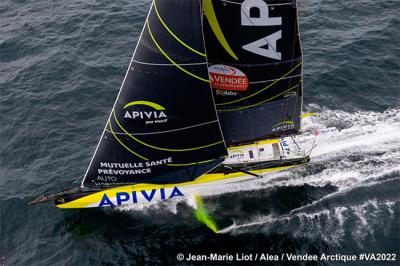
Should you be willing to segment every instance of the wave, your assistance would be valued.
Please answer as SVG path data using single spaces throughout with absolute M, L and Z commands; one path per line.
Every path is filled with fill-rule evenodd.
M 294 237 L 298 237 L 312 239 L 322 239 L 327 243 L 334 246 L 339 246 L 341 241 L 344 241 L 346 237 L 350 238 L 356 241 L 361 248 L 367 240 L 374 237 L 376 231 L 386 227 L 395 220 L 395 209 L 400 207 L 400 201 L 379 201 L 374 198 L 363 203 L 346 206 L 337 206 L 329 209 L 325 208 L 314 212 L 302 212 L 296 211 L 288 215 L 277 216 L 273 214 L 261 217 L 254 217 L 246 221 L 236 221 L 230 226 L 220 231 L 220 233 L 242 234 L 252 232 L 261 232 L 265 234 L 271 233 L 280 234 L 288 234 Z M 390 233 L 384 232 L 385 236 Z

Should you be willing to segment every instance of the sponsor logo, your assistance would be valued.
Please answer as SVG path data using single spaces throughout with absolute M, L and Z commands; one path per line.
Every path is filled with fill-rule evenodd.
M 336 127 L 331 127 L 329 128 L 317 130 L 313 133 L 317 136 L 324 136 L 331 135 L 335 133 L 339 132 Z
M 162 188 L 149 190 L 133 191 L 129 193 L 127 192 L 117 192 L 115 198 L 110 198 L 105 192 L 98 206 L 99 207 L 104 207 L 108 206 L 112 207 L 130 204 L 137 204 L 156 201 L 170 199 L 176 197 L 181 197 L 185 195 L 176 187 L 171 188 L 173 189 L 168 189 Z
M 282 17 L 271 17 L 269 13 L 270 10 L 268 5 L 265 1 L 261 0 L 245 0 L 241 6 L 241 26 L 251 26 L 255 27 L 262 26 L 282 26 Z M 269 58 L 277 60 L 281 60 L 281 54 L 277 48 L 277 41 L 282 38 L 282 30 L 278 30 L 278 31 L 246 45 L 242 46 L 243 49 L 255 54 Z M 257 12 L 252 12 L 252 10 L 257 10 Z
M 285 96 L 283 97 L 288 98 L 297 96 L 297 93 L 295 92 L 289 92 L 283 95 Z
M 281 140 L 281 143 L 282 149 L 288 152 L 290 152 L 290 146 L 287 142 L 286 140 Z
M 166 113 L 166 109 L 162 106 L 156 103 L 147 101 L 133 101 L 125 104 L 124 109 L 125 110 L 124 119 L 129 119 L 139 121 L 144 121 L 146 125 L 151 124 L 165 123 L 169 120 Z
M 277 124 L 272 127 L 272 132 L 277 132 L 290 130 L 295 129 L 295 123 L 292 121 L 284 121 Z
M 216 95 L 227 96 L 237 96 L 238 94 L 238 92 L 234 91 L 218 90 L 216 90 L 215 93 Z
M 243 152 L 239 150 L 234 150 L 236 151 L 232 151 L 232 152 L 229 156 L 230 159 L 241 159 L 245 157 Z
M 248 89 L 249 83 L 247 76 L 240 70 L 230 66 L 222 65 L 213 65 L 209 67 L 209 74 L 212 88 L 219 90 L 241 91 L 245 91 Z

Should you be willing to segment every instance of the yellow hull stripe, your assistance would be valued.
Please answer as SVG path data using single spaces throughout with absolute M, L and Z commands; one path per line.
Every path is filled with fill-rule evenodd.
M 130 138 L 143 145 L 150 148 L 164 151 L 177 152 L 185 152 L 203 149 L 223 143 L 223 141 L 221 141 L 214 143 L 202 146 L 192 148 L 180 149 L 174 149 L 158 147 L 144 142 L 133 136 L 121 125 L 116 116 L 115 111 L 113 111 L 113 114 L 114 118 L 120 129 L 124 131 Z
M 257 145 L 262 145 L 278 143 L 280 142 L 279 139 L 269 139 L 267 140 L 263 140 L 256 142 L 252 144 L 243 145 L 237 146 L 233 146 L 228 148 L 228 151 L 231 151 L 242 148 L 245 148 Z
M 196 75 L 185 69 L 179 65 L 168 56 L 160 46 L 156 40 L 155 39 L 151 31 L 151 30 L 148 20 L 147 22 L 147 26 L 150 36 L 154 43 L 162 54 L 176 67 L 185 73 L 195 78 L 207 83 L 211 82 L 207 79 L 205 79 Z
M 274 85 L 289 75 L 296 69 L 303 64 L 301 62 L 298 64 L 288 72 L 281 77 L 270 84 L 264 88 L 260 90 L 255 93 L 250 95 L 233 101 L 222 103 L 216 104 L 216 106 L 226 105 L 239 102 L 247 99 L 259 94 L 260 93 L 266 90 Z
M 211 28 L 219 42 L 228 54 L 236 60 L 238 60 L 237 56 L 233 51 L 227 41 L 220 27 L 213 7 L 212 0 L 204 0 L 203 5 L 204 12 L 207 19 L 209 23 Z
M 200 52 L 193 48 L 188 45 L 173 33 L 173 32 L 166 24 L 160 15 L 158 9 L 157 10 L 157 5 L 156 0 L 154 0 L 154 9 L 158 18 L 159 19 L 161 23 L 168 32 L 181 44 L 189 50 L 201 56 L 206 57 L 206 54 Z
M 227 109 L 217 109 L 218 112 L 224 112 L 235 111 L 242 110 L 254 107 L 262 104 L 272 100 L 280 96 L 285 94 L 285 93 L 289 92 L 298 87 L 298 85 L 295 86 L 281 93 L 277 94 L 274 96 L 258 103 L 251 105 L 241 107 L 237 108 Z
M 231 179 L 245 176 L 247 175 L 240 172 L 230 173 L 231 174 L 216 173 L 206 174 L 196 179 L 197 180 L 182 183 L 168 184 L 163 185 L 153 184 L 140 184 L 125 186 L 118 187 L 101 191 L 75 200 L 67 203 L 57 205 L 57 207 L 62 208 L 84 208 L 92 204 L 99 203 L 106 192 L 109 198 L 115 198 L 117 193 L 121 192 L 134 191 L 139 191 L 156 189 L 165 188 L 182 187 L 203 184 L 210 182 L 212 182 Z M 265 173 L 285 170 L 299 165 L 294 166 L 287 166 L 264 169 L 249 171 L 252 173 L 257 174 L 261 174 Z

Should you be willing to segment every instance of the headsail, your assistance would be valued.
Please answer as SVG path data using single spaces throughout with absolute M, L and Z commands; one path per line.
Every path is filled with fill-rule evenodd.
M 297 134 L 300 129 L 300 118 L 302 106 L 302 56 L 299 37 L 296 0 L 204 0 L 204 10 L 205 20 L 204 25 L 207 55 L 210 66 L 209 71 L 218 113 L 225 140 L 228 145 L 284 135 Z
M 139 183 L 173 183 L 191 180 L 217 166 L 226 154 L 226 150 L 219 124 L 208 78 L 207 63 L 205 53 L 202 24 L 202 2 L 198 0 L 161 0 L 153 2 L 145 25 L 117 99 L 99 143 L 82 183 L 83 187 L 108 187 Z M 179 9 L 179 17 L 174 13 Z

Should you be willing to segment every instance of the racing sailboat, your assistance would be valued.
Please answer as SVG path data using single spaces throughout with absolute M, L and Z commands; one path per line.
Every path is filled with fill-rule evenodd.
M 292 136 L 300 134 L 303 86 L 302 56 L 299 37 L 296 0 L 153 0 L 149 13 L 118 95 L 96 149 L 80 185 L 54 194 L 42 195 L 30 203 L 54 200 L 58 208 L 82 208 L 144 204 L 197 194 L 231 183 L 261 177 L 266 173 L 283 170 L 308 162 L 309 158 L 296 144 Z

